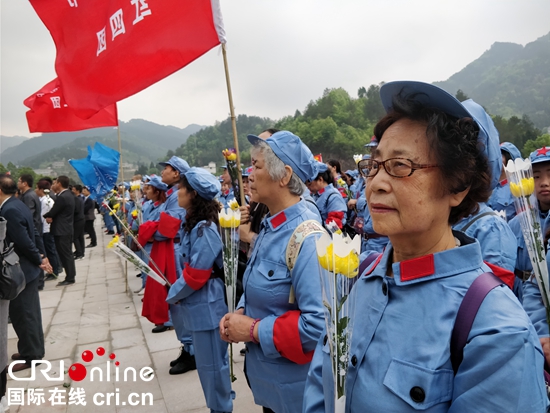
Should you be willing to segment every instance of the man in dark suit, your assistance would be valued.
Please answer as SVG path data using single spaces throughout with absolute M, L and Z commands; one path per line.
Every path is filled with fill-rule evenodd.
M 82 191 L 82 185 L 74 185 L 71 190 L 75 197 L 75 213 L 73 227 L 73 241 L 75 248 L 74 256 L 75 260 L 84 258 L 85 245 L 84 236 L 85 227 L 84 206 L 84 198 L 81 193 Z
M 20 265 L 25 275 L 26 285 L 23 291 L 9 304 L 9 315 L 13 326 L 18 338 L 18 352 L 12 355 L 13 360 L 25 360 L 25 363 L 18 364 L 13 367 L 13 371 L 19 371 L 31 367 L 31 360 L 39 360 L 43 358 L 45 352 L 40 303 L 38 288 L 38 278 L 43 270 L 51 271 L 51 267 L 43 251 L 39 250 L 34 242 L 37 232 L 33 223 L 33 218 L 30 211 L 15 195 L 17 188 L 15 183 L 11 177 L 3 176 L 0 180 L 0 215 L 7 220 L 6 244 L 13 243 L 15 251 L 19 257 Z
M 19 199 L 30 209 L 33 219 L 34 226 L 37 230 L 38 234 L 42 234 L 42 221 L 41 202 L 36 193 L 32 190 L 34 179 L 32 175 L 28 174 L 22 174 L 17 181 L 17 186 L 20 192 Z M 41 250 L 45 250 L 42 237 L 41 235 L 34 240 L 36 246 Z M 38 284 L 39 291 L 44 289 L 44 274 L 40 274 Z
M 64 286 L 71 285 L 75 283 L 76 272 L 74 258 L 72 251 L 73 227 L 75 212 L 75 196 L 68 190 L 69 184 L 69 178 L 66 176 L 59 176 L 54 182 L 52 188 L 57 195 L 54 205 L 50 211 L 43 215 L 47 222 L 51 224 L 50 230 L 54 236 L 57 251 L 66 275 L 65 280 L 57 284 L 57 286 Z
M 89 234 L 91 242 L 86 248 L 97 247 L 97 238 L 94 226 L 95 215 L 95 211 L 94 211 L 96 204 L 95 200 L 90 197 L 90 192 L 87 186 L 84 186 L 82 192 L 85 197 L 84 207 L 85 225 L 85 232 Z

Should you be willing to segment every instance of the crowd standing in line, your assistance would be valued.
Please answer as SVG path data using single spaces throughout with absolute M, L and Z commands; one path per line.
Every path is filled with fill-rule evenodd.
M 85 256 L 84 231 L 90 236 L 90 249 L 98 244 L 93 225 L 96 207 L 102 215 L 107 234 L 122 234 L 138 255 L 172 284 L 168 290 L 142 272 L 142 315 L 152 322 L 154 334 L 174 330 L 182 346 L 179 356 L 170 363 L 170 375 L 197 369 L 208 407 L 213 413 L 233 411 L 227 344 L 244 342 L 245 373 L 256 403 L 266 412 L 334 412 L 334 386 L 315 243 L 326 230 L 361 236 L 361 258 L 378 257 L 359 273 L 351 293 L 355 309 L 345 390 L 345 411 L 514 412 L 545 412 L 549 404 L 542 368 L 550 359 L 550 336 L 545 310 L 528 255 L 503 165 L 522 156 L 512 143 L 499 143 L 498 132 L 486 111 L 472 100 L 461 102 L 439 88 L 419 82 L 391 82 L 381 86 L 381 98 L 387 114 L 375 126 L 373 139 L 365 145 L 370 153 L 355 158 L 356 168 L 342 172 L 339 160 L 317 163 L 310 149 L 293 132 L 268 129 L 258 136 L 250 135 L 252 166 L 241 170 L 245 197 L 242 201 L 226 166 L 219 179 L 175 156 L 162 163 L 160 176 L 133 176 L 137 189 L 126 182 L 95 204 L 88 188 L 77 185 L 70 190 L 67 176 L 39 180 L 34 193 L 32 177 L 23 175 L 18 182 L 20 198 L 28 207 L 19 218 L 25 240 L 15 240 L 9 226 L 11 204 L 24 205 L 15 198 L 15 182 L 0 177 L 0 215 L 8 219 L 8 238 L 29 248 L 22 253 L 28 262 L 28 290 L 17 299 L 34 315 L 27 322 L 36 329 L 18 330 L 21 369 L 28 368 L 27 360 L 44 357 L 38 294 L 44 270 L 48 281 L 65 271 L 65 279 L 57 284 L 68 287 L 77 281 L 74 260 Z M 227 313 L 218 212 L 236 200 L 241 204 L 238 304 L 234 313 Z M 461 363 L 454 365 L 449 344 L 460 303 L 473 282 L 485 272 L 493 272 L 502 283 L 486 295 L 469 332 Z M 550 208 L 550 148 L 542 148 L 531 154 L 536 193 L 545 232 Z M 0 323 L 4 314 L 0 301 Z M 14 325 L 22 321 L 15 314 Z

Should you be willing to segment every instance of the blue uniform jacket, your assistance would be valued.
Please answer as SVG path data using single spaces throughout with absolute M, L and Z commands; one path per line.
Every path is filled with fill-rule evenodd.
M 385 236 L 381 236 L 374 238 L 370 238 L 369 239 L 367 235 L 363 235 L 361 249 L 362 253 L 375 251 L 382 252 L 389 241 L 389 238 Z M 364 194 L 358 199 L 357 206 L 363 209 L 357 215 L 363 219 L 363 234 L 373 234 L 377 234 L 374 229 L 371 215 L 367 205 L 366 204 L 366 198 Z
M 309 364 L 298 364 L 281 355 L 274 342 L 289 342 L 284 335 L 276 336 L 277 327 L 289 312 L 297 309 L 300 313 L 297 324 L 289 327 L 297 330 L 303 353 L 313 351 L 323 329 L 324 321 L 321 291 L 321 286 L 315 242 L 319 235 L 311 235 L 304 239 L 292 273 L 290 273 L 285 261 L 286 248 L 293 232 L 300 223 L 306 220 L 315 219 L 315 215 L 309 211 L 304 201 L 300 199 L 298 203 L 273 216 L 268 214 L 263 222 L 245 272 L 243 281 L 244 293 L 237 308 L 243 308 L 247 316 L 261 319 L 258 332 L 260 345 L 247 342 L 246 371 L 254 397 L 255 403 L 270 408 L 278 413 L 293 413 L 301 411 L 304 392 L 305 382 Z M 295 303 L 289 303 L 291 286 L 295 293 Z
M 477 219 L 472 225 L 468 227 L 465 233 L 469 236 L 478 240 L 482 251 L 483 260 L 512 272 L 514 271 L 517 254 L 517 243 L 515 235 L 506 222 L 499 216 L 491 214 Z M 480 203 L 479 212 L 461 220 L 453 226 L 453 229 L 460 231 L 464 228 L 479 215 L 493 211 L 484 203 Z
M 346 218 L 347 206 L 345 201 L 341 194 L 333 185 L 334 184 L 329 184 L 324 188 L 319 191 L 313 197 L 319 209 L 323 222 L 327 223 L 328 214 L 332 212 L 339 212 L 343 213 L 343 217 L 341 219 L 342 227 L 346 222 Z
M 183 277 L 179 277 L 171 287 L 166 301 L 172 305 L 179 301 L 182 308 L 182 314 L 185 327 L 191 331 L 203 331 L 217 329 L 221 318 L 227 313 L 228 307 L 224 300 L 225 285 L 223 280 L 219 278 L 209 278 L 200 289 L 196 290 L 190 286 L 186 280 L 186 273 Z M 215 223 L 206 224 L 206 221 L 201 221 L 189 232 L 184 232 L 183 238 L 180 245 L 180 250 L 186 270 L 210 270 L 210 274 L 215 263 L 219 268 L 223 268 L 222 251 L 222 241 Z
M 504 180 L 500 181 L 494 189 L 488 201 L 487 200 L 487 205 L 495 211 L 498 212 L 504 211 L 506 217 L 506 221 L 509 222 L 516 216 L 516 209 L 514 203 L 513 197 L 510 191 L 508 180 Z
M 235 199 L 234 191 L 233 188 L 231 188 L 226 195 L 222 194 L 219 197 L 219 202 L 222 203 L 223 207 L 225 208 L 229 208 L 229 202 Z
M 166 201 L 160 206 L 159 211 L 159 216 L 160 218 L 160 213 L 164 212 L 168 214 L 173 217 L 181 220 L 183 225 L 186 213 L 185 209 L 179 206 L 178 201 L 178 193 L 179 185 L 176 184 L 169 189 L 166 193 Z M 163 241 L 167 239 L 167 238 L 163 236 L 157 231 L 154 236 L 155 240 Z M 181 240 L 182 230 L 180 230 L 180 238 Z M 175 246 L 176 250 L 178 247 L 176 244 Z
M 382 257 L 363 273 L 351 292 L 355 299 L 355 313 L 346 384 L 346 412 L 428 412 L 432 413 L 499 412 L 545 412 L 548 403 L 543 376 L 543 354 L 534 328 L 521 306 L 508 287 L 502 286 L 495 288 L 486 296 L 472 325 L 464 351 L 464 358 L 455 377 L 450 360 L 450 339 L 459 306 L 466 292 L 476 277 L 489 269 L 484 263 L 479 243 L 459 232 L 454 232 L 462 245 L 456 248 L 408 261 L 392 264 L 393 277 L 386 276 L 393 249 L 389 243 Z M 331 377 L 330 358 L 321 338 L 309 372 L 303 412 L 332 412 L 331 408 L 325 409 L 323 391 L 331 401 L 332 383 L 326 383 L 326 377 Z

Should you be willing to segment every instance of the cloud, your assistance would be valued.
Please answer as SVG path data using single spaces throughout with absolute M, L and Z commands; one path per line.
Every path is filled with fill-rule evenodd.
M 547 33 L 550 4 L 547 0 L 456 1 L 420 0 L 413 2 L 406 0 L 367 1 L 363 0 L 261 0 L 221 0 L 228 40 L 228 60 L 236 112 L 276 119 L 303 109 L 310 100 L 318 98 L 325 88 L 343 87 L 354 96 L 359 87 L 395 79 L 412 79 L 430 82 L 446 79 L 477 58 L 496 41 L 526 44 Z M 54 69 L 55 49 L 49 34 L 28 2 L 11 1 L 2 3 L 1 18 L 1 91 L 1 135 L 28 135 L 22 101 L 56 76 Z M 229 110 L 221 53 L 217 47 L 187 67 L 141 92 L 119 103 L 119 117 L 126 121 L 132 118 L 142 118 L 158 123 L 184 127 L 190 123 L 211 124 L 228 116 Z

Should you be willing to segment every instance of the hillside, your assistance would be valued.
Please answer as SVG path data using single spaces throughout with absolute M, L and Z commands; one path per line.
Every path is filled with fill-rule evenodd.
M 6 136 L 0 135 L 0 154 L 7 149 L 16 146 L 29 139 L 28 137 L 18 136 Z
M 0 163 L 6 164 L 10 162 L 17 164 L 26 165 L 37 168 L 46 163 L 50 163 L 59 160 L 82 157 L 86 152 L 86 147 L 94 142 L 99 141 L 118 150 L 118 136 L 116 128 L 107 127 L 75 132 L 50 133 L 26 140 L 18 145 L 8 148 L 0 153 Z M 181 145 L 191 134 L 201 130 L 203 126 L 192 124 L 183 129 L 172 126 L 165 126 L 140 119 L 134 119 L 127 122 L 120 121 L 120 127 L 123 155 L 130 161 L 138 161 L 144 163 L 154 162 L 159 158 L 165 155 L 167 150 Z
M 525 113 L 538 128 L 550 127 L 550 33 L 524 46 L 516 44 L 495 42 L 484 54 L 444 82 L 433 82 L 454 95 L 459 89 L 468 96 L 482 104 L 492 114 L 507 118 L 513 116 L 522 117 Z

